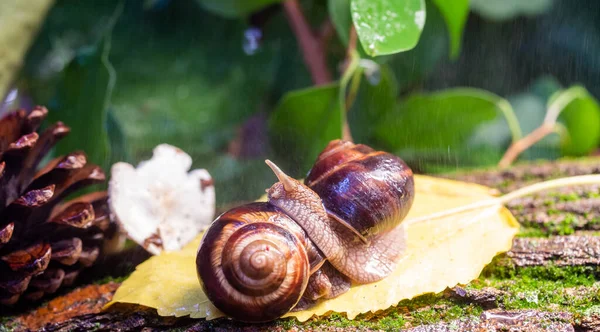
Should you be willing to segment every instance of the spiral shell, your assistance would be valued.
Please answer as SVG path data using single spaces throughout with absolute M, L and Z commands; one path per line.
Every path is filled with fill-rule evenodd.
M 203 237 L 196 259 L 197 272 L 202 288 L 210 300 L 216 307 L 229 316 L 242 321 L 253 322 L 269 321 L 282 316 L 295 306 L 306 289 L 310 271 L 309 257 L 307 253 L 308 241 L 302 229 L 289 217 L 269 203 L 253 203 L 232 209 L 217 218 Z
M 389 153 L 375 150 L 367 146 L 339 140 L 331 141 L 320 155 L 305 180 L 305 184 L 320 196 L 327 211 L 348 223 L 360 233 L 366 237 L 390 230 L 398 225 L 408 213 L 414 198 L 414 185 L 413 174 L 410 168 L 398 157 Z

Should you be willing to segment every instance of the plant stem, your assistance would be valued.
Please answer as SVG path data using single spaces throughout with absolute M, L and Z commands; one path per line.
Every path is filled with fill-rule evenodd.
M 318 37 L 313 32 L 302 11 L 298 0 L 288 0 L 283 2 L 283 7 L 293 32 L 296 36 L 300 49 L 302 52 L 304 61 L 311 75 L 314 85 L 322 85 L 331 82 L 332 78 L 326 63 L 326 56 L 324 47 Z
M 345 69 L 340 80 L 339 95 L 339 103 L 342 108 L 342 139 L 348 141 L 353 141 L 349 125 L 347 118 L 347 112 L 349 107 L 346 103 L 346 90 L 347 86 L 351 79 L 354 73 L 359 66 L 359 57 L 358 53 L 354 50 L 346 61 L 347 64 Z
M 542 125 L 521 139 L 511 144 L 503 156 L 498 165 L 501 168 L 505 168 L 511 165 L 518 156 L 523 152 L 533 145 L 541 140 L 546 136 L 554 131 L 554 125 L 549 123 L 543 123 Z
M 360 81 L 361 72 L 359 69 L 359 63 L 360 57 L 356 50 L 357 37 L 354 25 L 351 25 L 349 33 L 349 40 L 344 63 L 344 68 L 341 80 L 340 81 L 340 103 L 343 108 L 343 116 L 342 139 L 348 141 L 353 141 L 349 124 L 347 114 L 356 96 Z M 351 79 L 353 83 L 350 88 L 350 93 L 346 97 L 346 88 Z
M 584 88 L 578 87 L 573 87 L 564 92 L 549 106 L 544 120 L 542 125 L 524 137 L 512 143 L 503 156 L 498 165 L 501 168 L 505 168 L 511 165 L 520 154 L 549 134 L 554 133 L 557 129 L 557 121 L 560 114 L 570 102 L 578 98 L 582 98 L 586 96 L 587 92 Z
M 346 104 L 346 112 L 349 112 L 355 100 L 358 93 L 359 87 L 360 89 L 360 84 L 363 73 L 363 68 L 359 67 L 354 71 L 354 73 L 351 79 L 351 84 L 348 93 L 346 97 L 345 106 Z
M 442 218 L 452 215 L 497 205 L 500 206 L 509 202 L 517 198 L 520 198 L 531 194 L 545 191 L 550 189 L 569 186 L 600 184 L 600 175 L 597 174 L 593 175 L 586 175 L 562 178 L 553 180 L 546 181 L 527 186 L 514 191 L 499 197 L 480 201 L 470 204 L 420 217 L 410 219 L 402 224 L 411 224 L 429 220 Z

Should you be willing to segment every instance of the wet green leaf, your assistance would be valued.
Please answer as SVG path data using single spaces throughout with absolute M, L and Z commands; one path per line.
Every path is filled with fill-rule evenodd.
M 562 98 L 568 100 L 561 112 L 558 121 L 567 131 L 559 131 L 561 134 L 561 151 L 564 155 L 579 156 L 588 154 L 595 149 L 600 141 L 600 107 L 597 100 L 592 96 L 588 92 L 585 88 L 579 86 L 575 86 L 557 93 L 549 107 L 560 104 L 555 102 Z
M 273 144 L 279 160 L 286 162 L 286 166 L 295 174 L 300 174 L 309 170 L 318 155 L 331 140 L 341 138 L 342 134 L 342 110 L 338 97 L 339 88 L 337 84 L 312 88 L 291 92 L 284 96 L 282 100 L 270 118 L 269 126 Z
M 425 25 L 426 13 L 424 0 L 351 0 L 351 12 L 353 21 L 359 38 L 366 53 L 372 56 L 396 53 L 412 49 L 416 46 L 422 30 Z
M 197 0 L 204 8 L 210 11 L 226 17 L 236 17 L 245 16 L 257 11 L 269 5 L 283 1 L 281 0 Z
M 486 91 L 468 88 L 456 88 L 428 94 L 414 95 L 410 97 L 401 104 L 396 111 L 383 119 L 376 128 L 376 138 L 390 150 L 396 152 L 406 160 L 424 162 L 434 164 L 471 165 L 475 163 L 496 163 L 502 151 L 491 151 L 484 140 L 493 128 L 485 126 L 494 124 L 496 119 L 504 115 L 502 108 L 507 108 L 507 102 L 503 99 Z M 485 155 L 480 152 L 487 149 Z
M 328 9 L 330 18 L 334 25 L 338 35 L 343 43 L 346 45 L 348 42 L 349 36 L 349 32 L 352 22 L 350 11 L 350 0 L 328 0 Z
M 107 116 L 106 129 L 108 136 L 110 144 L 111 152 L 110 160 L 109 164 L 111 165 L 117 162 L 121 161 L 126 162 L 130 162 L 130 157 L 129 146 L 121 125 L 116 118 L 114 114 L 114 109 L 109 108 L 107 112 Z M 109 169 L 105 169 L 105 173 L 111 170 Z
M 444 17 L 449 35 L 450 41 L 450 54 L 452 58 L 456 58 L 459 55 L 464 27 L 469 13 L 469 0 L 455 0 L 451 1 L 445 0 L 432 0 L 436 5 Z
M 57 96 L 51 105 L 51 111 L 48 116 L 54 122 L 61 120 L 71 128 L 69 136 L 58 143 L 55 151 L 57 155 L 64 155 L 80 149 L 86 153 L 88 161 L 100 165 L 105 171 L 110 165 L 110 143 L 106 129 L 107 117 L 107 109 L 109 105 L 114 79 L 107 63 L 107 56 L 104 52 L 110 47 L 107 39 L 103 37 L 102 42 L 92 47 L 82 49 L 66 68 L 59 86 Z

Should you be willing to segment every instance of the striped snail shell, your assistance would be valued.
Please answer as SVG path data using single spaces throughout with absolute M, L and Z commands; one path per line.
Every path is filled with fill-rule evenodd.
M 196 264 L 199 279 L 205 293 L 213 304 L 230 317 L 247 322 L 260 322 L 276 319 L 291 310 L 305 294 L 311 276 L 322 278 L 332 277 L 328 281 L 340 282 L 350 280 L 357 284 L 374 282 L 383 279 L 392 272 L 404 249 L 405 233 L 399 225 L 408 212 L 413 201 L 414 187 L 412 172 L 401 159 L 385 152 L 378 152 L 366 146 L 333 140 L 320 155 L 304 184 L 288 176 L 272 162 L 266 161 L 280 181 L 267 190 L 268 202 L 244 205 L 226 212 L 217 218 L 206 232 L 199 247 Z M 311 285 L 306 298 L 314 299 L 322 294 L 340 294 L 328 289 L 314 289 Z M 324 281 L 310 284 L 339 289 L 348 289 Z M 333 277 L 331 270 L 337 271 L 343 278 Z M 315 273 L 322 270 L 328 273 Z
M 214 305 L 222 311 L 242 321 L 267 321 L 281 316 L 294 307 L 304 292 L 307 285 L 312 266 L 320 265 L 322 258 L 307 237 L 305 233 L 290 217 L 274 206 L 268 203 L 251 203 L 230 210 L 218 217 L 204 235 L 197 255 L 196 265 L 202 288 Z
M 413 203 L 414 195 L 414 182 L 412 170 L 398 157 L 389 153 L 375 150 L 365 145 L 360 144 L 356 145 L 348 141 L 336 140 L 331 142 L 318 157 L 314 165 L 305 179 L 305 184 L 318 194 L 321 198 L 329 215 L 346 223 L 365 237 L 387 231 L 395 227 L 404 219 Z

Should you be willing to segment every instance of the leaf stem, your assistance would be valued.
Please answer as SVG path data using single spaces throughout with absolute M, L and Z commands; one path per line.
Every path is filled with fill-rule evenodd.
M 409 219 L 402 224 L 412 224 L 424 221 L 441 218 L 465 212 L 471 211 L 496 205 L 503 205 L 515 199 L 523 197 L 532 194 L 556 188 L 569 186 L 588 185 L 596 184 L 600 185 L 600 174 L 596 174 L 592 175 L 586 175 L 562 178 L 553 180 L 546 181 L 527 186 L 496 198 L 480 201 L 470 204 L 420 217 Z
M 339 95 L 339 102 L 342 108 L 341 117 L 342 115 L 342 139 L 349 141 L 353 141 L 347 118 L 347 112 L 349 107 L 346 103 L 346 90 L 347 86 L 353 75 L 359 66 L 359 62 L 360 58 L 355 49 L 351 54 L 347 61 L 347 65 L 345 70 L 340 80 Z
M 349 33 L 349 40 L 344 63 L 344 68 L 342 76 L 340 80 L 339 101 L 342 108 L 342 139 L 348 141 L 353 141 L 349 124 L 347 114 L 356 96 L 359 87 L 361 70 L 359 70 L 360 56 L 356 50 L 357 40 L 357 35 L 354 25 L 351 25 Z M 354 77 L 354 82 L 350 88 L 350 93 L 346 97 L 346 90 L 349 83 Z M 356 74 L 358 74 L 358 79 L 356 79 Z
M 314 34 L 302 11 L 300 4 L 298 0 L 288 0 L 283 2 L 283 7 L 293 32 L 296 36 L 305 64 L 309 71 L 315 85 L 323 85 L 329 83 L 332 79 L 331 74 L 327 66 L 326 59 L 325 49 L 319 37 Z
M 352 75 L 350 87 L 345 101 L 346 108 L 346 112 L 349 112 L 357 96 L 360 85 L 361 80 L 363 73 L 363 69 L 359 66 L 354 72 L 353 77 Z

